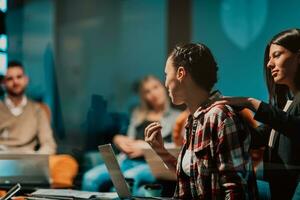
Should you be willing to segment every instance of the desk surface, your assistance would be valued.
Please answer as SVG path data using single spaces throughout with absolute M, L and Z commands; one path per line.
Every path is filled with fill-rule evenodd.
M 18 200 L 22 200 L 26 199 L 30 196 L 32 196 L 28 194 L 34 194 L 41 199 L 41 197 L 45 197 L 49 196 L 49 199 L 51 199 L 51 196 L 57 198 L 55 199 L 59 199 L 59 196 L 68 198 L 72 198 L 77 199 L 75 198 L 86 199 L 118 199 L 118 196 L 116 192 L 109 192 L 105 193 L 95 192 L 87 192 L 78 190 L 62 189 L 41 189 L 28 192 L 28 191 L 22 189 L 15 195 L 19 195 L 14 197 L 11 199 Z M 7 192 L 4 190 L 0 190 L 0 197 L 4 196 Z M 44 198 L 42 199 L 46 199 L 48 198 Z

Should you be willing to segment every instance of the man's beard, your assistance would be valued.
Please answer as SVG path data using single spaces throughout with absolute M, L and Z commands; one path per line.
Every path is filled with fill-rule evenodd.
M 9 96 L 17 98 L 18 97 L 22 97 L 25 93 L 25 88 L 21 90 L 22 91 L 16 92 L 7 90 L 7 93 Z

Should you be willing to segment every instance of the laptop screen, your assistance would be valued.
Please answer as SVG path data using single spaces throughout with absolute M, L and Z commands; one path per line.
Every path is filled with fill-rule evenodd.
M 116 158 L 113 150 L 111 144 L 104 144 L 106 145 L 102 145 L 98 146 L 100 153 L 108 171 L 110 175 L 110 177 L 117 192 L 120 198 L 129 198 L 131 197 L 131 193 L 123 175 L 121 171 L 120 167 Z
M 27 155 L 13 155 L 5 154 L 7 155 L 0 154 L 0 184 L 13 184 L 17 183 L 28 184 L 44 184 L 49 183 L 49 176 L 48 155 L 31 155 L 33 154 Z

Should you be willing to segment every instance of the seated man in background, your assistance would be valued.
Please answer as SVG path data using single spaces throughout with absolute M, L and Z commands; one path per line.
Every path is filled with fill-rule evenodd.
M 52 132 L 49 119 L 48 119 L 45 111 L 41 108 L 40 104 L 31 100 L 26 97 L 25 92 L 29 79 L 25 74 L 22 64 L 18 62 L 9 62 L 3 82 L 5 93 L 4 99 L 0 101 L 0 150 L 9 151 L 14 151 L 22 153 L 31 153 L 36 152 L 40 153 L 53 154 L 56 152 L 56 144 Z M 38 145 L 40 147 L 36 149 Z
M 8 63 L 7 71 L 4 77 L 3 84 L 5 91 L 5 95 L 0 101 L 0 152 L 27 153 L 32 153 L 55 154 L 57 146 L 54 139 L 50 123 L 50 111 L 46 111 L 45 107 L 48 108 L 46 105 L 39 103 L 27 98 L 25 91 L 28 84 L 29 80 L 25 73 L 24 66 L 19 62 L 13 61 Z M 51 187 L 68 187 L 72 186 L 73 180 L 78 171 L 78 165 L 75 159 L 68 155 L 51 155 L 49 158 L 49 163 L 50 175 L 52 180 Z

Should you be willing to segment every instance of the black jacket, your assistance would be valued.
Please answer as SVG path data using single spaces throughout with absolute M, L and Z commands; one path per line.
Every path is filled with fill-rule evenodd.
M 293 101 L 286 113 L 282 110 L 263 102 L 260 105 L 254 117 L 257 121 L 261 122 L 266 126 L 262 126 L 256 129 L 256 134 L 253 135 L 255 139 L 253 144 L 264 144 L 266 147 L 264 158 L 264 174 L 266 179 L 269 180 L 271 188 L 272 199 L 283 198 L 278 196 L 284 195 L 284 198 L 290 199 L 300 179 L 300 91 L 294 97 Z M 272 148 L 267 147 L 271 129 L 275 130 L 278 136 L 275 141 L 275 146 Z

